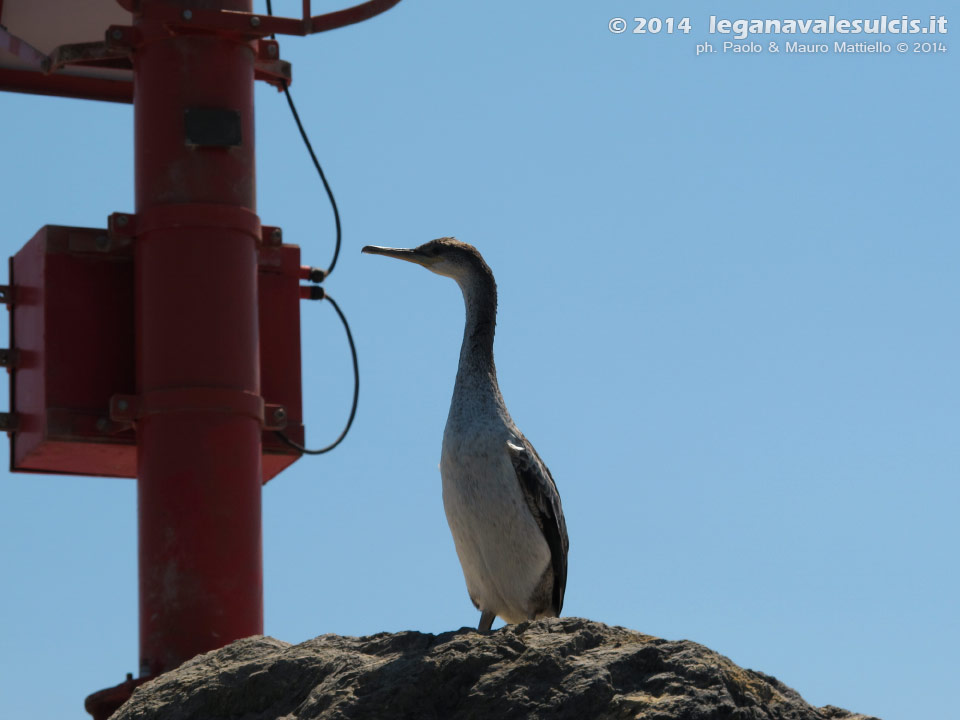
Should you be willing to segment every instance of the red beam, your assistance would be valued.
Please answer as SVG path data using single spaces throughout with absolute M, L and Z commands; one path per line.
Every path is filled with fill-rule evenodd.
M 51 67 L 51 58 L 0 26 L 0 52 L 5 52 L 19 59 L 28 68 L 24 69 L 0 68 L 0 91 L 8 91 L 132 103 L 133 85 L 130 81 L 120 81 L 103 78 L 54 73 L 47 74 Z
M 261 536 L 261 421 L 243 409 L 251 396 L 259 397 L 257 250 L 260 228 L 255 212 L 254 113 L 253 97 L 255 46 L 250 41 L 215 33 L 167 33 L 149 11 L 154 3 L 144 0 L 136 25 L 146 39 L 134 55 L 135 96 L 134 103 L 137 224 L 140 229 L 135 246 L 135 291 L 138 394 L 144 399 L 176 390 L 180 399 L 175 407 L 145 415 L 137 425 L 141 676 L 166 672 L 193 656 L 263 631 Z M 227 0 L 226 10 L 251 11 L 250 0 Z M 188 114 L 198 109 L 202 128 L 190 135 Z M 210 400 L 230 396 L 237 401 Z
M 371 0 L 357 6 L 311 18 L 311 33 L 326 31 L 353 24 L 369 19 L 388 10 L 400 2 L 400 0 Z
M 47 75 L 34 71 L 0 68 L 0 91 L 6 91 L 125 103 L 133 103 L 133 82 L 112 80 L 102 78 L 72 75 L 58 73 Z
M 191 7 L 188 14 L 184 15 L 185 6 L 178 0 L 141 0 L 139 11 L 155 20 L 161 20 L 170 27 L 225 31 L 253 37 L 265 37 L 272 34 L 305 35 L 332 30 L 367 20 L 388 10 L 398 4 L 401 0 L 369 0 L 352 7 L 318 16 L 310 16 L 310 2 L 303 2 L 303 18 L 291 18 L 257 14 L 250 11 L 238 11 L 231 8 L 215 9 Z M 118 0 L 121 6 L 132 11 L 139 6 L 132 0 Z

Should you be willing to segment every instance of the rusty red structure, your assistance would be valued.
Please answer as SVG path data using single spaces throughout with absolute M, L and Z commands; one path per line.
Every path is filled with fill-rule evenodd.
M 299 302 L 303 293 L 299 247 L 283 244 L 280 228 L 262 225 L 256 212 L 254 83 L 257 78 L 281 88 L 290 82 L 290 65 L 281 59 L 274 33 L 304 35 L 363 21 L 394 6 L 400 0 L 374 0 L 328 15 L 312 16 L 308 0 L 304 0 L 300 19 L 254 14 L 251 0 L 103 0 L 113 17 L 130 20 L 101 27 L 102 40 L 56 44 L 35 27 L 38 43 L 19 33 L 27 0 L 3 0 L 0 9 L 0 89 L 133 103 L 135 136 L 135 209 L 110 215 L 106 228 L 43 227 L 10 261 L 10 282 L 0 292 L 11 312 L 11 348 L 0 356 L 11 375 L 11 411 L 1 418 L 11 438 L 11 469 L 15 471 L 137 477 L 140 646 L 139 677 L 89 695 L 85 706 L 96 720 L 109 717 L 139 684 L 196 655 L 263 631 L 261 486 L 300 456 L 274 436 L 280 428 L 295 442 L 303 443 L 300 374 Z

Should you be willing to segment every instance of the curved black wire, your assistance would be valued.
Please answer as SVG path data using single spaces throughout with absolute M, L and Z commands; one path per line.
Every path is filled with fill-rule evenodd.
M 330 202 L 333 211 L 336 229 L 336 237 L 334 254 L 329 266 L 324 272 L 324 278 L 328 277 L 332 272 L 337 262 L 341 247 L 342 230 L 340 217 L 337 204 L 328 181 L 315 153 L 303 126 L 287 85 L 284 83 L 282 88 L 302 138 L 322 182 Z
M 336 237 L 334 254 L 329 266 L 324 273 L 324 277 L 330 276 L 337 262 L 341 247 L 342 232 L 341 223 L 338 207 L 330 186 L 302 123 L 286 81 L 282 82 L 282 88 L 301 137 L 305 145 L 322 182 L 333 211 L 336 230 Z M 272 16 L 272 0 L 266 0 L 267 13 Z
M 345 329 L 351 353 L 354 373 L 354 389 L 352 406 L 348 420 L 345 427 L 337 439 L 329 445 L 321 449 L 315 450 L 310 450 L 290 439 L 282 431 L 275 431 L 276 435 L 286 444 L 304 454 L 317 455 L 328 452 L 340 444 L 347 434 L 354 420 L 358 404 L 359 388 L 359 374 L 357 354 L 353 337 L 348 323 L 338 304 L 330 296 L 325 294 L 324 298 L 332 304 Z

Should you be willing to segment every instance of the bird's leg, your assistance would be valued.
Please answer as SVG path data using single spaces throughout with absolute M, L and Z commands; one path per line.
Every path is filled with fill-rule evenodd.
M 488 632 L 491 630 L 492 624 L 496 616 L 495 612 L 487 611 L 482 611 L 481 618 L 478 627 L 478 632 Z

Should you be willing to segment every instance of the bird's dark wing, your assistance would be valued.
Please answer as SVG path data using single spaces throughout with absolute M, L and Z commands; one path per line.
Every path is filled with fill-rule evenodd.
M 558 616 L 562 608 L 566 582 L 569 541 L 559 493 L 548 469 L 531 444 L 523 435 L 518 433 L 518 438 L 507 445 L 516 474 L 529 508 L 542 532 L 551 552 L 554 581 L 552 597 L 552 606 Z

